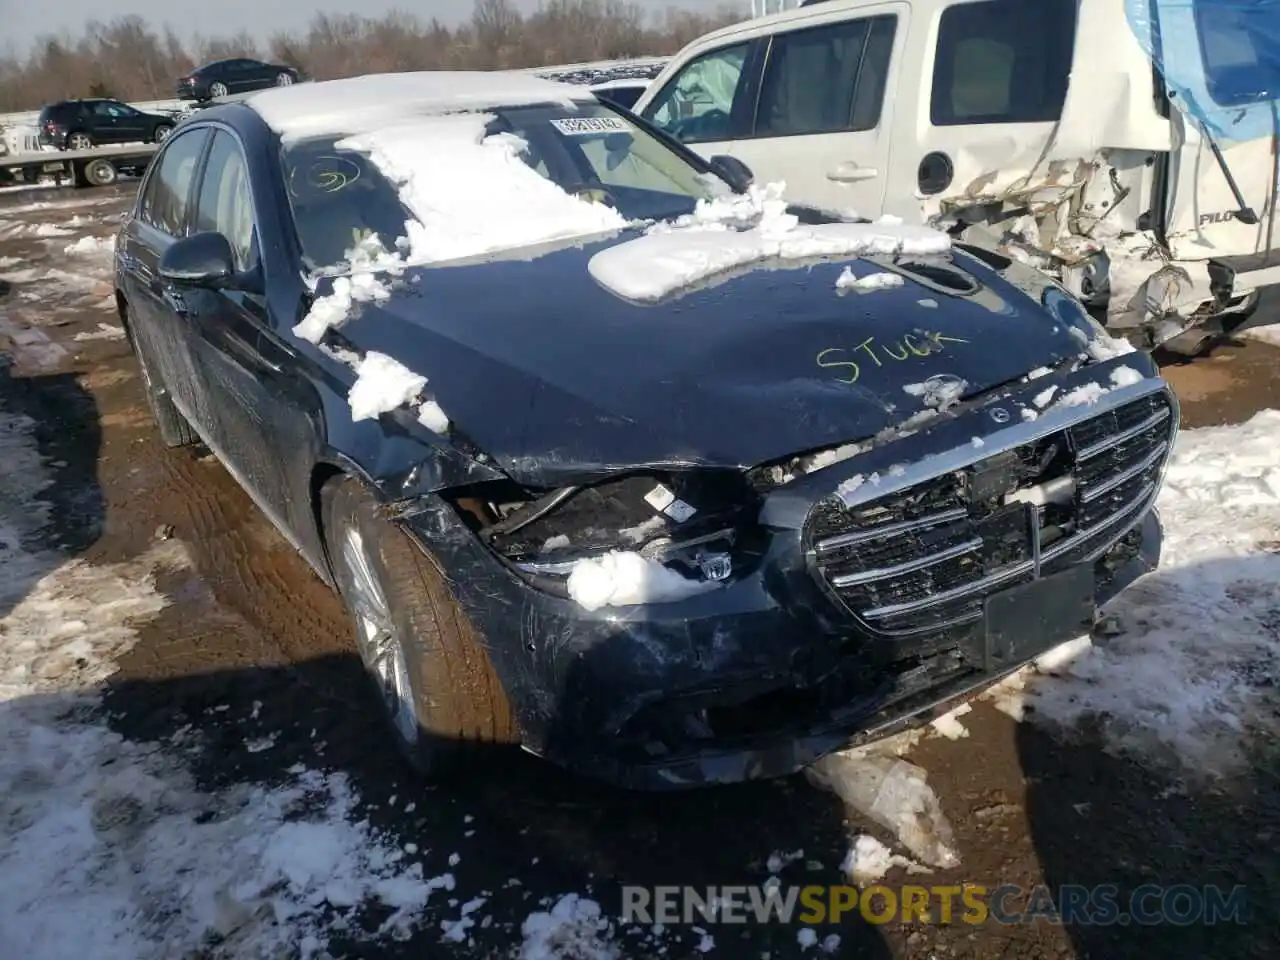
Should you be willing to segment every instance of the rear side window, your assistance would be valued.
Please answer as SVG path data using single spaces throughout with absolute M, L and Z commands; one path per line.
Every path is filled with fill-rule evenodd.
M 941 16 L 931 95 L 930 115 L 933 126 L 974 124 L 1051 122 L 1059 119 L 1066 96 L 1074 48 L 1077 0 L 987 0 L 983 2 L 958 4 L 945 10 Z
M 195 223 L 197 232 L 219 232 L 227 239 L 232 249 L 237 270 L 246 270 L 250 265 L 254 226 L 254 215 L 245 160 L 238 144 L 234 137 L 224 131 L 215 131 L 204 171 L 198 199 Z
M 755 135 L 763 137 L 872 130 L 879 122 L 897 19 L 891 15 L 849 21 L 777 35 L 771 41 L 756 116 Z
M 750 45 L 743 43 L 710 52 L 694 59 L 683 68 L 646 109 L 645 116 L 657 126 L 680 141 L 687 143 L 709 142 L 729 139 L 732 131 L 733 104 L 744 79 L 744 68 Z
M 197 161 L 208 136 L 206 128 L 183 133 L 170 139 L 158 160 L 158 166 L 148 178 L 141 204 L 140 214 L 143 221 L 171 236 L 181 236 L 185 228 L 190 190 Z

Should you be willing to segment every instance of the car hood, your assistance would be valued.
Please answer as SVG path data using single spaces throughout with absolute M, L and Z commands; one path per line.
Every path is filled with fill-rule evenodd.
M 858 276 L 887 272 L 887 265 L 869 260 L 764 263 L 650 306 L 625 301 L 596 283 L 587 270 L 589 258 L 627 234 L 610 241 L 563 249 L 528 260 L 492 260 L 472 265 L 410 269 L 389 298 L 367 308 L 341 331 L 357 348 L 386 352 L 421 375 L 454 424 L 520 482 L 544 487 L 640 465 L 667 464 L 748 467 L 836 444 L 864 439 L 936 405 L 940 397 L 967 397 L 1082 353 L 1080 333 L 977 259 L 959 252 L 930 260 L 917 279 L 906 269 L 902 285 L 863 293 L 836 289 L 846 265 Z M 978 292 L 966 297 L 947 292 L 959 273 L 977 282 Z

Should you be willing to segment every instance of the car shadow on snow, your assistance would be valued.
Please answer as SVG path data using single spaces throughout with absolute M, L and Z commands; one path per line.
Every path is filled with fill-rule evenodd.
M 835 797 L 812 788 L 802 777 L 674 794 L 631 793 L 578 778 L 514 748 L 488 747 L 449 783 L 428 784 L 411 773 L 393 746 L 358 657 L 330 655 L 282 667 L 251 667 L 162 680 L 110 680 L 104 700 L 113 730 L 133 741 L 169 740 L 185 749 L 185 763 L 200 791 L 232 794 L 237 783 L 284 788 L 304 770 L 344 774 L 360 793 L 359 811 L 391 845 L 409 851 L 407 862 L 420 861 L 425 878 L 453 874 L 453 892 L 433 895 L 412 939 L 402 942 L 337 936 L 330 953 L 349 957 L 510 956 L 525 918 L 571 893 L 598 901 L 605 917 L 615 918 L 612 935 L 624 957 L 697 957 L 713 937 L 717 956 L 798 956 L 800 923 L 670 924 L 656 933 L 651 924 L 620 924 L 623 884 L 693 886 L 760 885 L 775 871 L 783 887 L 845 883 L 839 867 L 849 843 L 843 808 Z M 880 931 L 852 912 L 835 924 L 814 924 L 815 943 L 808 956 L 891 957 Z M 459 905 L 479 895 L 486 899 L 463 943 L 441 942 L 441 924 L 459 916 Z M 387 913 L 375 905 L 360 915 L 360 924 L 372 931 Z M 575 951 L 568 945 L 548 956 L 594 960 L 607 954 Z M 834 933 L 840 938 L 828 955 L 821 944 Z
M 97 472 L 102 440 L 96 401 L 71 373 L 22 376 L 14 373 L 9 355 L 0 352 L 0 424 L 6 432 L 0 439 L 0 469 L 6 474 L 0 488 L 0 580 L 0 618 L 22 602 L 47 573 L 90 548 L 100 538 L 105 522 L 105 503 Z M 48 506 L 48 523 L 41 523 L 38 514 L 43 504 Z
M 1069 731 L 1048 732 L 1042 723 L 1018 723 L 1015 740 L 1027 788 L 1026 807 L 1031 836 L 1052 903 L 1059 907 L 1066 934 L 1079 957 L 1274 957 L 1274 933 L 1280 926 L 1280 859 L 1275 852 L 1280 821 L 1280 754 L 1270 736 L 1245 718 L 1237 737 L 1224 728 L 1226 742 L 1244 742 L 1240 760 L 1218 778 L 1205 777 L 1197 762 L 1174 747 L 1153 746 L 1145 724 L 1127 731 L 1145 745 L 1140 755 L 1109 749 L 1123 720 L 1103 713 L 1088 713 Z M 1159 601 L 1163 590 L 1173 617 L 1199 624 L 1206 650 L 1226 640 L 1233 627 L 1243 639 L 1261 638 L 1257 651 L 1280 648 L 1280 594 L 1277 557 L 1265 554 L 1216 560 L 1152 574 L 1129 589 L 1148 589 L 1147 616 L 1170 616 Z M 1219 687 L 1212 701 L 1191 705 L 1230 714 L 1229 699 L 1246 685 L 1254 690 L 1256 711 L 1273 731 L 1280 712 L 1277 659 L 1264 653 L 1253 661 L 1247 649 L 1228 667 L 1209 654 L 1187 659 L 1206 672 L 1196 697 L 1205 697 L 1206 688 Z M 1178 602 L 1196 584 L 1222 584 L 1224 597 L 1251 586 L 1257 592 L 1247 614 L 1236 613 L 1237 623 L 1223 622 L 1223 608 L 1197 597 Z M 1242 922 L 1227 918 L 1206 924 L 1211 886 L 1227 899 L 1238 885 L 1245 888 Z M 1166 693 L 1174 724 L 1190 692 L 1171 684 Z M 1007 900 L 1014 912 L 1026 909 L 1028 890 Z M 1108 640 L 1118 657 L 1124 655 L 1127 633 Z M 1107 896 L 1119 913 L 1136 913 L 1126 921 L 1100 907 Z M 1088 902 L 1080 911 L 1067 906 L 1073 897 Z M 1132 693 L 1152 698 L 1152 684 Z

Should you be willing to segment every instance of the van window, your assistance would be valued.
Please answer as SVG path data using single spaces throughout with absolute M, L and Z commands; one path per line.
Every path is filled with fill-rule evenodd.
M 1207 90 L 1212 100 L 1220 106 L 1234 106 L 1250 104 L 1280 96 L 1280 63 L 1275 59 L 1274 48 L 1279 29 L 1274 6 L 1237 7 L 1195 0 L 1194 12 Z
M 756 117 L 755 136 L 766 137 L 866 130 L 873 129 L 879 121 L 896 25 L 896 16 L 883 16 L 842 22 L 773 36 L 769 50 Z
M 690 61 L 648 106 L 644 117 L 683 143 L 696 143 L 730 139 L 732 129 L 732 113 L 734 101 L 742 82 L 749 45 L 744 43 L 707 53 Z
M 1060 118 L 1067 90 L 1074 47 L 1077 0 L 986 0 L 949 7 L 941 15 L 932 84 L 930 111 L 933 126 L 973 124 L 1053 122 Z

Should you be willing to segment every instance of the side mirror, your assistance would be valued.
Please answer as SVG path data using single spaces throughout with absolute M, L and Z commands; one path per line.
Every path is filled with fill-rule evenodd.
M 205 232 L 177 240 L 161 256 L 158 267 L 161 278 L 172 283 L 196 287 L 218 288 L 224 285 L 235 273 L 234 256 L 228 241 L 221 233 Z
M 750 187 L 754 180 L 754 175 L 748 165 L 738 158 L 728 155 L 717 155 L 710 158 L 708 164 L 714 172 L 731 185 L 736 192 L 744 192 Z

